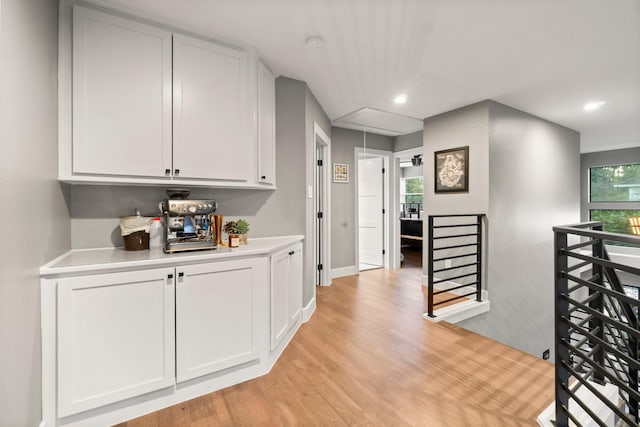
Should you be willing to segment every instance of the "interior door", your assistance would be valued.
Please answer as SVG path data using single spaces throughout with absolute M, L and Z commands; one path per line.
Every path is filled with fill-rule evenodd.
M 358 165 L 358 188 L 359 228 L 359 263 L 375 266 L 383 266 L 384 262 L 383 257 L 384 238 L 383 219 L 384 194 L 383 187 L 383 158 L 379 157 L 360 159 Z

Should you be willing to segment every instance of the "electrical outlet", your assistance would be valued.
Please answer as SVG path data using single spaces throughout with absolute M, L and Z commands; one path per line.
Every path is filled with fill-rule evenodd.
M 542 358 L 545 360 L 548 360 L 550 357 L 550 351 L 549 349 L 545 349 L 542 354 Z

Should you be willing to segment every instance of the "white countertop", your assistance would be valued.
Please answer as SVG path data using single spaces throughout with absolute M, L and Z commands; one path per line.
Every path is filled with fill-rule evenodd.
M 173 266 L 202 262 L 253 256 L 266 255 L 303 240 L 304 236 L 300 235 L 257 238 L 249 238 L 248 244 L 235 248 L 221 247 L 211 250 L 195 251 L 167 254 L 161 249 L 156 249 L 136 251 L 126 251 L 121 248 L 109 248 L 72 250 L 51 261 L 40 268 L 40 276 L 45 277 L 83 273 L 100 273 L 138 268 L 149 268 Z

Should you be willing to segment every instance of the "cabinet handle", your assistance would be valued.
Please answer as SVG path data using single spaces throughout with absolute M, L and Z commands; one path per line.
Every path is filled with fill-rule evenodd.
M 165 175 L 168 176 L 169 176 L 171 172 L 170 169 L 165 169 Z
M 292 255 L 296 252 L 294 251 L 290 251 L 288 254 L 291 256 Z
M 175 169 L 174 171 L 174 175 L 179 175 L 180 173 L 180 169 Z
M 263 180 L 266 180 L 266 176 L 261 176 L 262 181 Z
M 174 275 L 172 274 L 168 274 L 168 279 L 173 279 Z
M 184 276 L 184 272 L 179 272 L 178 275 L 179 278 L 183 278 Z
M 166 284 L 168 285 L 172 285 L 173 284 L 173 280 L 174 276 L 173 274 L 168 274 L 167 276 L 167 280 Z

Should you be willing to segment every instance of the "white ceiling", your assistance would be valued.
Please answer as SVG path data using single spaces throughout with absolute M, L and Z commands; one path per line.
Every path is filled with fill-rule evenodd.
M 255 47 L 260 55 L 276 74 L 306 81 L 330 119 L 334 120 L 364 107 L 391 112 L 421 119 L 486 99 L 492 99 L 579 131 L 583 152 L 640 146 L 640 0 L 239 0 L 94 0 L 95 3 L 111 6 L 217 38 Z M 602 100 L 608 102 L 599 110 L 587 114 L 581 107 L 590 100 Z M 309 36 L 321 36 L 325 43 L 316 48 L 305 45 Z M 408 95 L 407 104 L 395 106 L 391 99 L 401 91 Z

